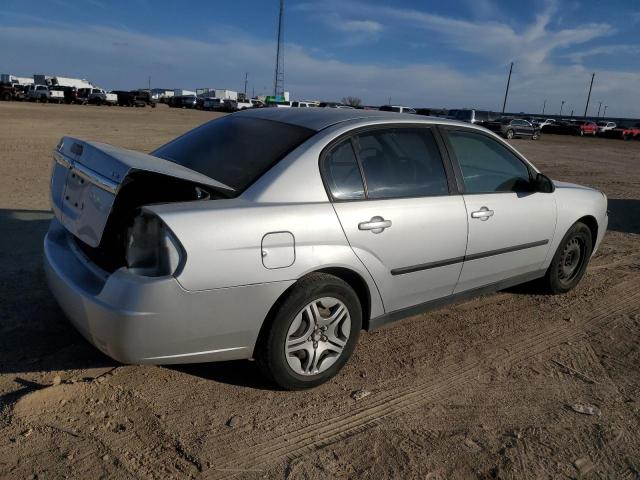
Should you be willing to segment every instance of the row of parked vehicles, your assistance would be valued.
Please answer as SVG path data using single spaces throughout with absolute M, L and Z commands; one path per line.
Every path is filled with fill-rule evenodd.
M 118 105 L 122 106 L 141 107 L 149 106 L 155 107 L 157 102 L 148 90 L 117 91 L 109 92 L 99 88 L 79 88 L 68 86 L 53 86 L 32 84 L 28 85 L 22 85 L 4 83 L 0 85 L 0 99 L 5 101 L 18 100 L 46 103 L 71 104 Z
M 500 113 L 471 109 L 448 110 L 447 118 L 463 121 L 469 123 L 479 124 L 507 138 L 522 137 L 539 138 L 542 133 L 559 134 L 581 136 L 598 136 L 625 140 L 636 139 L 640 140 L 640 123 L 635 123 L 631 125 L 618 125 L 614 122 L 604 120 L 596 122 L 582 119 L 557 119 L 537 117 L 516 118 L 512 117 L 502 117 Z

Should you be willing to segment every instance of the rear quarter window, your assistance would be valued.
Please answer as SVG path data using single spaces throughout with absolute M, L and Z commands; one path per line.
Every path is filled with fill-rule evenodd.
M 230 115 L 209 122 L 193 130 L 152 152 L 153 155 L 181 165 L 205 175 L 235 189 L 237 194 L 242 192 L 286 155 L 313 135 L 315 131 L 299 126 L 268 120 Z

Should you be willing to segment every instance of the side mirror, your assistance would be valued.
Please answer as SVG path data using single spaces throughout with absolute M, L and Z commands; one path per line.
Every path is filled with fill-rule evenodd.
M 533 187 L 536 192 L 547 193 L 551 193 L 555 191 L 555 186 L 553 182 L 550 178 L 545 175 L 541 173 L 537 173 L 533 182 Z

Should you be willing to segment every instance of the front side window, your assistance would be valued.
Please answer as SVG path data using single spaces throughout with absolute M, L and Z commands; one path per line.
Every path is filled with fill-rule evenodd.
M 323 165 L 325 181 L 333 197 L 338 200 L 356 200 L 365 198 L 364 188 L 360 170 L 352 146 L 351 139 L 347 140 L 334 147 L 326 156 Z
M 427 128 L 392 128 L 382 130 L 375 130 L 359 134 L 354 137 L 358 158 L 361 163 L 367 187 L 367 197 L 373 199 L 443 195 L 449 194 L 446 175 L 441 157 L 433 135 Z
M 510 151 L 497 141 L 482 134 L 465 131 L 456 130 L 448 132 L 448 137 L 462 172 L 466 193 L 480 193 L 530 191 L 530 177 L 528 167 Z

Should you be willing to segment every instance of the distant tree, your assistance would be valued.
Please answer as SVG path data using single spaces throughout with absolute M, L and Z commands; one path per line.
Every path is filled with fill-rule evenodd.
M 357 97 L 348 96 L 342 98 L 342 103 L 353 107 L 358 107 L 362 104 L 362 100 L 361 99 Z

